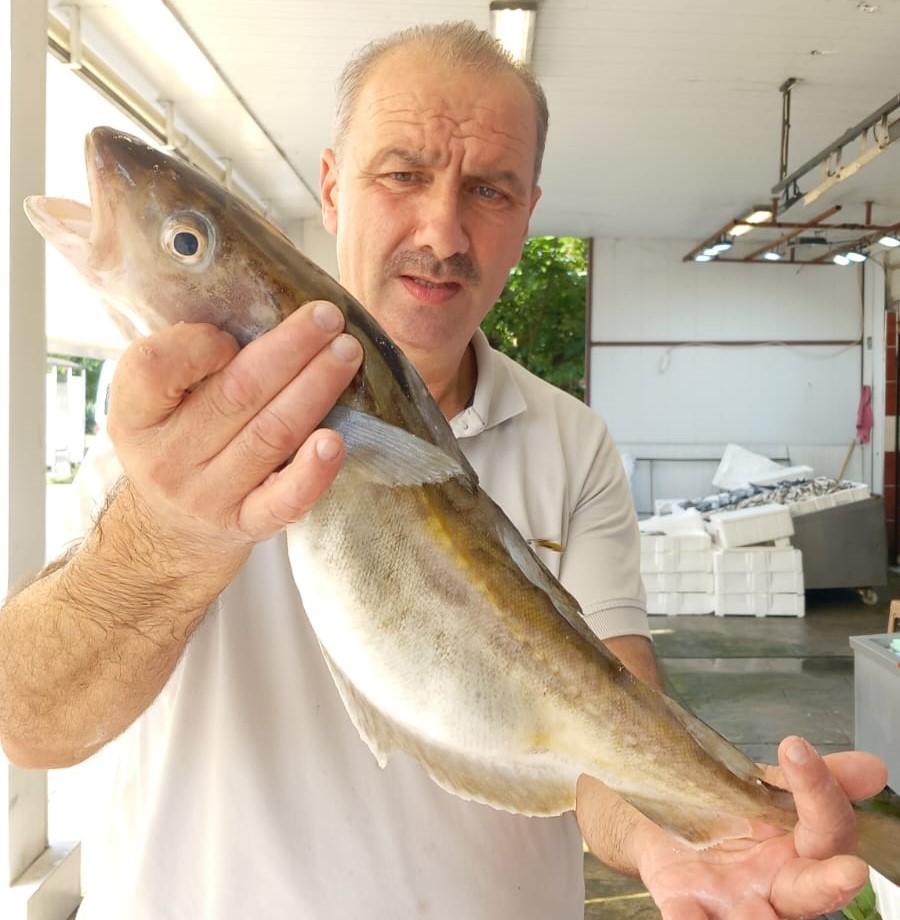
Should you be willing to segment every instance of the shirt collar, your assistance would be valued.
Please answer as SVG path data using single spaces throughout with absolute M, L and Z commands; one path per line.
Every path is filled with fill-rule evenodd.
M 524 412 L 527 406 L 525 399 L 511 372 L 510 360 L 492 348 L 482 330 L 478 329 L 473 336 L 472 343 L 476 362 L 477 378 L 472 403 L 449 422 L 456 438 L 472 437 L 487 429 L 498 425 L 510 418 Z

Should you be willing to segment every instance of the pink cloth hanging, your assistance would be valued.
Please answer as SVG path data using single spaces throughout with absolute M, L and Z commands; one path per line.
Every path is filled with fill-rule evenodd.
M 860 444 L 865 444 L 869 443 L 873 422 L 873 418 L 871 404 L 871 386 L 863 385 L 858 409 L 856 426 L 857 436 Z

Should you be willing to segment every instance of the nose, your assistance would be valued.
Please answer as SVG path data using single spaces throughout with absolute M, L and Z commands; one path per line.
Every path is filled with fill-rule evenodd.
M 435 257 L 442 260 L 469 251 L 469 237 L 463 225 L 463 211 L 461 205 L 459 190 L 448 184 L 433 183 L 417 200 L 416 228 L 414 236 L 414 242 L 417 248 L 430 250 Z

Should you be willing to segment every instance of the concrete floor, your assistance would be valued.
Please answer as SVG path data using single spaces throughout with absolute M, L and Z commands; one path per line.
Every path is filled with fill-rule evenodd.
M 778 742 L 787 734 L 801 734 L 825 753 L 854 747 L 853 656 L 848 637 L 886 633 L 889 598 L 900 597 L 900 577 L 891 572 L 889 586 L 878 591 L 879 603 L 866 607 L 855 590 L 807 591 L 805 618 L 763 618 L 699 616 L 650 617 L 657 652 L 671 693 L 760 763 L 774 761 Z M 657 920 L 661 915 L 639 882 L 612 873 L 589 853 L 585 855 L 586 920 Z

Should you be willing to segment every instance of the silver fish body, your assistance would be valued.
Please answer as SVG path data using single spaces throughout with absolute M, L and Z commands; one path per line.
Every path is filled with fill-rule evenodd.
M 214 322 L 246 343 L 311 298 L 333 300 L 343 311 L 348 329 L 364 346 L 364 366 L 324 423 L 341 431 L 347 443 L 347 463 L 332 488 L 306 517 L 287 531 L 291 563 L 303 602 L 351 718 L 380 763 L 397 749 L 416 757 L 437 783 L 457 795 L 519 813 L 550 816 L 574 807 L 576 778 L 583 773 L 597 777 L 674 835 L 698 846 L 746 835 L 757 822 L 789 829 L 796 819 L 791 796 L 764 783 L 759 769 L 738 750 L 681 706 L 635 679 L 586 626 L 577 603 L 545 568 L 503 513 L 485 493 L 417 372 L 364 309 L 332 279 L 298 252 L 286 237 L 220 186 L 173 158 L 121 133 L 98 127 L 86 140 L 92 207 L 36 197 L 25 204 L 33 223 L 106 297 L 133 332 L 149 332 L 180 320 Z

